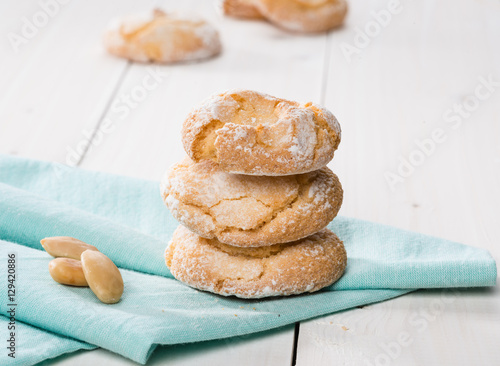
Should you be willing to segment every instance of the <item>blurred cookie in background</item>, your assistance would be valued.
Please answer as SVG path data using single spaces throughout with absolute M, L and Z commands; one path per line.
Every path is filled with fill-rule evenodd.
M 251 19 L 265 19 L 280 27 L 290 31 L 306 33 L 324 32 L 337 27 L 343 23 L 348 8 L 346 0 L 223 0 L 223 10 L 226 15 L 240 18 Z
M 111 22 L 104 36 L 104 44 L 108 52 L 114 55 L 135 61 L 142 62 L 171 63 L 204 59 L 217 55 L 221 52 L 221 44 L 217 30 L 204 20 L 193 16 L 180 15 L 173 13 L 167 13 L 159 9 L 155 10 L 146 14 L 139 14 L 120 17 Z

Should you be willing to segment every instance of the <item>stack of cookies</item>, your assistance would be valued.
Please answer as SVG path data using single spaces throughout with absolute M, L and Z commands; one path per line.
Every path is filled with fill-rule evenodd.
M 311 103 L 302 104 L 247 90 L 237 90 L 213 96 L 191 112 L 184 123 L 182 133 L 183 145 L 189 157 L 171 167 L 162 181 L 161 188 L 163 199 L 174 217 L 182 224 L 176 230 L 165 252 L 166 264 L 177 279 L 195 288 L 227 296 L 232 295 L 244 298 L 257 298 L 313 292 L 332 284 L 343 275 L 347 259 L 343 244 L 334 233 L 324 227 L 336 216 L 342 202 L 343 190 L 337 177 L 327 166 L 340 142 L 340 126 L 330 111 Z

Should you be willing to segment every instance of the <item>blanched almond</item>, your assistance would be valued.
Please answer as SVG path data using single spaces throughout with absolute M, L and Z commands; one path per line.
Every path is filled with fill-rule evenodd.
M 49 272 L 52 278 L 57 282 L 65 285 L 80 286 L 88 286 L 87 281 L 85 278 L 82 267 L 81 261 L 73 259 L 67 258 L 56 258 L 49 263 Z
M 123 279 L 119 270 L 113 262 L 105 255 L 97 251 L 87 250 L 81 254 L 82 267 L 85 277 L 90 287 L 95 294 L 103 303 L 112 304 L 119 301 L 124 289 Z
M 57 237 L 51 237 L 45 238 L 41 240 L 41 244 L 48 253 L 54 257 L 64 257 L 79 260 L 81 255 L 85 250 L 98 251 L 96 247 L 74 238 L 65 236 L 59 236 Z

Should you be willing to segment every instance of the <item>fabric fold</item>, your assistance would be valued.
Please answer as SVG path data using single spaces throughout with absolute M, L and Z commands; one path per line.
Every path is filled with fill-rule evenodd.
M 88 288 L 69 287 L 58 284 L 52 280 L 47 268 L 51 257 L 46 253 L 21 245 L 0 241 L 0 257 L 5 258 L 8 253 L 16 252 L 17 259 L 18 287 L 23 289 L 17 296 L 17 316 L 18 320 L 63 336 L 69 337 L 107 349 L 143 364 L 158 344 L 168 345 L 234 337 L 276 328 L 305 319 L 362 305 L 381 301 L 405 294 L 411 290 L 382 289 L 378 290 L 351 290 L 319 292 L 304 296 L 297 296 L 256 301 L 233 298 L 227 298 L 193 289 L 173 279 L 121 269 L 125 285 L 125 291 L 119 303 L 112 305 L 102 304 Z M 0 298 L 6 298 L 6 287 L 1 284 Z
M 87 350 L 96 349 L 95 345 L 82 342 L 38 328 L 16 320 L 15 329 L 12 329 L 15 333 L 14 339 L 16 340 L 16 346 L 13 354 L 8 348 L 3 351 L 0 359 L 2 365 L 23 366 L 34 365 L 45 360 L 57 357 L 64 354 L 74 352 L 78 350 Z M 0 315 L 0 336 L 7 341 L 11 336 L 8 328 L 10 320 L 7 317 Z M 7 354 L 12 353 L 13 358 Z
M 40 240 L 46 237 L 57 236 L 71 236 L 94 245 L 102 252 L 111 258 L 117 266 L 142 272 L 172 277 L 162 258 L 167 242 L 143 233 L 99 215 L 73 207 L 61 202 L 49 199 L 0 183 L 0 239 L 28 246 L 32 248 L 42 250 Z
M 450 241 L 351 218 L 337 217 L 329 226 L 344 242 L 348 255 L 347 271 L 337 283 L 317 293 L 281 298 L 250 300 L 227 298 L 193 289 L 173 279 L 164 263 L 164 250 L 177 224 L 163 204 L 157 182 L 147 181 L 69 168 L 56 164 L 0 155 L 0 257 L 3 264 L 8 253 L 16 252 L 19 293 L 17 297 L 17 320 L 36 330 L 37 336 L 27 332 L 23 341 L 30 345 L 30 351 L 18 356 L 31 365 L 37 347 L 46 359 L 80 348 L 102 347 L 144 364 L 157 344 L 175 344 L 224 338 L 258 332 L 326 314 L 388 299 L 422 288 L 494 286 L 497 275 L 495 262 L 487 251 Z M 96 246 L 121 268 L 125 283 L 125 290 L 121 301 L 114 305 L 101 304 L 88 288 L 77 288 L 59 285 L 50 278 L 47 267 L 51 257 L 43 251 L 39 241 L 46 236 L 71 235 Z M 48 344 L 36 341 L 40 331 L 58 337 L 61 348 L 45 350 Z M 6 275 L 1 275 L 0 297 L 6 299 Z M 6 303 L 0 301 L 0 314 L 6 315 Z

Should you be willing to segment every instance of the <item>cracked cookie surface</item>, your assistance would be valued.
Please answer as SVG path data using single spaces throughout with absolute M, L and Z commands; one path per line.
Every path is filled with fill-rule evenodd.
M 221 170 L 232 173 L 275 176 L 299 174 L 323 168 L 331 159 L 340 142 L 341 132 L 339 123 L 330 111 L 312 103 L 303 104 L 278 98 L 265 94 L 247 90 L 235 90 L 216 95 L 203 102 L 201 106 L 192 111 L 184 122 L 182 130 L 182 142 L 187 153 L 194 161 L 211 160 L 218 164 Z
M 250 247 L 265 246 L 297 240 L 312 234 L 324 228 L 337 214 L 342 204 L 343 194 L 341 185 L 336 175 L 326 167 L 313 172 L 297 175 L 274 177 L 231 174 L 221 171 L 217 164 L 207 159 L 195 164 L 190 158 L 186 158 L 181 162 L 176 164 L 167 171 L 161 183 L 161 191 L 163 199 L 173 215 L 177 220 L 197 234 L 206 238 L 217 238 L 220 242 L 241 247 Z
M 317 291 L 332 284 L 342 276 L 347 263 L 346 252 L 342 242 L 334 233 L 327 229 L 300 240 L 289 243 L 257 248 L 238 248 L 223 244 L 214 239 L 206 239 L 198 236 L 180 224 L 165 251 L 166 264 L 174 277 L 192 287 L 226 296 L 232 295 L 244 298 L 257 298 L 290 295 Z
M 184 61 L 196 60 L 210 57 L 220 53 L 221 45 L 218 33 L 213 27 L 202 19 L 181 16 L 173 14 L 169 14 L 157 9 L 150 13 L 124 17 L 113 21 L 104 35 L 104 45 L 111 54 L 135 61 L 146 62 L 170 63 Z

